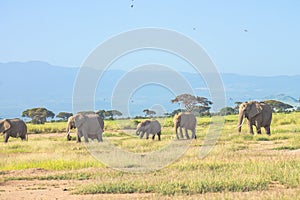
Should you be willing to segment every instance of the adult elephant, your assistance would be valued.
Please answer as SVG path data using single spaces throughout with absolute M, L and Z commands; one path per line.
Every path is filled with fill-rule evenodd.
M 4 142 L 8 142 L 9 137 L 19 137 L 23 140 L 26 140 L 27 138 L 27 127 L 24 121 L 20 119 L 16 118 L 14 119 L 4 119 L 0 121 L 0 133 L 2 132 L 4 135 Z
M 141 136 L 140 137 L 140 138 L 144 138 L 143 137 L 146 132 L 146 139 L 150 138 L 149 137 L 149 134 L 152 134 L 152 141 L 153 139 L 154 141 L 156 133 L 158 135 L 158 139 L 160 142 L 161 138 L 161 127 L 160 123 L 156 120 L 154 119 L 150 119 L 152 120 L 145 120 L 141 122 L 137 125 L 136 134 Z
M 77 142 L 81 142 L 81 138 L 83 135 L 85 142 L 88 142 L 88 138 L 95 139 L 96 139 L 100 142 L 103 141 L 102 136 L 104 128 L 104 122 L 102 118 L 97 114 L 93 112 L 80 112 L 68 118 L 68 119 L 66 131 L 67 131 L 67 140 L 71 140 L 70 132 L 72 128 L 77 128 Z
M 272 108 L 267 104 L 263 102 L 260 102 L 252 101 L 250 102 L 246 102 L 242 103 L 239 107 L 238 126 L 238 132 L 241 132 L 241 128 L 243 123 L 244 118 L 247 118 L 248 120 L 249 129 L 251 134 L 254 134 L 253 129 L 253 124 L 256 128 L 258 134 L 261 134 L 261 127 L 265 128 L 267 134 L 269 135 L 271 134 L 270 129 L 270 127 L 272 119 Z
M 180 113 L 175 115 L 173 119 L 174 125 L 175 130 L 177 139 L 179 140 L 178 131 L 178 127 L 180 130 L 180 137 L 183 138 L 182 128 L 186 129 L 185 130 L 185 134 L 187 139 L 191 139 L 190 138 L 188 134 L 188 130 L 190 130 L 192 133 L 192 138 L 196 139 L 196 125 L 197 123 L 196 118 L 193 113 L 187 112 L 183 112 L 185 113 Z

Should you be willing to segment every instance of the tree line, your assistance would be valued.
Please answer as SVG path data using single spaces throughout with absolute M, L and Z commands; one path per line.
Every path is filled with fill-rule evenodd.
M 205 97 L 194 96 L 190 94 L 183 94 L 176 96 L 176 98 L 171 100 L 171 103 L 177 103 L 181 106 L 184 106 L 184 109 L 177 109 L 170 113 L 165 113 L 165 116 L 173 116 L 180 112 L 185 111 L 192 112 L 196 115 L 211 115 L 210 111 L 211 105 L 214 103 L 210 101 Z M 68 118 L 74 114 L 67 112 L 60 112 L 56 115 L 51 111 L 45 108 L 32 108 L 26 110 L 22 112 L 22 117 L 30 118 L 31 120 L 30 122 L 34 124 L 44 124 L 49 118 L 53 119 L 55 117 L 59 119 L 59 121 L 67 121 Z M 284 103 L 279 101 L 273 100 L 266 100 L 265 103 L 269 104 L 274 112 L 288 112 L 292 110 L 293 106 Z M 108 119 L 112 120 L 123 115 L 119 110 L 99 110 L 95 112 L 104 119 Z M 221 109 L 218 113 L 214 113 L 214 115 L 229 115 L 238 113 L 239 105 L 243 102 L 235 102 L 235 107 L 226 107 Z M 146 117 L 152 117 L 157 114 L 155 111 L 148 109 L 144 109 L 143 112 Z

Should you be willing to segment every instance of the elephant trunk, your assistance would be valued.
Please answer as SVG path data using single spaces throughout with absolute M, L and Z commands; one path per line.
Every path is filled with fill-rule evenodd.
M 71 130 L 70 124 L 68 124 L 66 130 L 67 134 L 66 137 L 67 135 L 67 140 L 70 141 L 71 139 L 71 138 L 70 134 Z
M 140 126 L 138 129 L 137 127 L 136 134 L 136 135 L 140 135 L 140 132 L 142 132 L 142 128 Z
M 240 112 L 238 118 L 238 131 L 240 134 L 241 130 L 243 124 L 244 118 L 244 113 L 242 112 Z
M 178 127 L 179 127 L 179 123 L 177 121 L 174 125 L 174 127 L 176 135 L 177 135 Z

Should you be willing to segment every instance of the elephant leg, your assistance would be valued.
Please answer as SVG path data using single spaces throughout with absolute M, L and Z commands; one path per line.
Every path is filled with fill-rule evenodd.
M 102 133 L 98 133 L 97 138 L 98 142 L 103 142 L 102 135 Z
M 84 139 L 87 144 L 89 142 L 88 137 L 88 135 L 84 134 L 83 137 L 84 135 Z
M 259 121 L 255 121 L 255 125 L 257 132 L 257 134 L 261 134 L 261 125 L 257 122 Z
M 188 134 L 188 131 L 185 127 L 185 134 L 187 139 L 191 139 L 190 138 Z
M 256 127 L 257 131 L 257 134 L 261 134 L 261 127 L 259 126 Z
M 180 137 L 183 138 L 182 128 L 180 126 Z
M 67 135 L 67 140 L 70 141 L 71 139 L 71 137 L 69 133 Z
M 20 136 L 21 140 L 26 140 L 26 135 L 22 135 Z
M 80 143 L 81 142 L 81 138 L 79 132 L 77 134 L 77 142 Z
M 157 133 L 158 136 L 158 140 L 160 141 L 161 139 L 161 132 Z
M 8 135 L 10 134 L 6 132 L 4 135 L 4 142 L 7 143 L 10 136 Z
M 149 134 L 150 133 L 146 132 L 146 139 L 149 139 Z
M 195 129 L 192 129 L 192 139 L 196 139 Z
M 153 134 L 152 139 L 153 141 L 155 138 L 155 134 Z
M 249 127 L 249 130 L 251 134 L 254 134 L 253 130 L 253 126 L 251 122 L 248 123 Z
M 177 140 L 179 140 L 178 131 L 176 128 L 176 136 Z
M 270 126 L 266 126 L 265 128 L 267 135 L 269 135 L 270 137 L 271 134 L 270 130 Z
M 145 133 L 145 132 L 142 131 L 140 135 L 140 139 L 142 139 Z

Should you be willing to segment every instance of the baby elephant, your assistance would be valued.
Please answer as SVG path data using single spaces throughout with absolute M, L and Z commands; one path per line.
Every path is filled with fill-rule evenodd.
M 23 140 L 27 139 L 27 127 L 24 121 L 20 119 L 16 118 L 14 119 L 6 119 L 0 120 L 0 132 L 4 133 L 5 137 L 4 138 L 4 142 L 8 142 L 9 137 L 19 137 Z
M 140 135 L 140 138 L 144 138 L 143 137 L 146 132 L 146 139 L 150 138 L 149 137 L 149 134 L 153 134 L 152 139 L 153 141 L 156 133 L 158 135 L 158 139 L 160 142 L 161 138 L 161 127 L 160 123 L 156 120 L 154 119 L 150 119 L 152 120 L 145 120 L 138 124 L 136 132 L 137 135 Z

